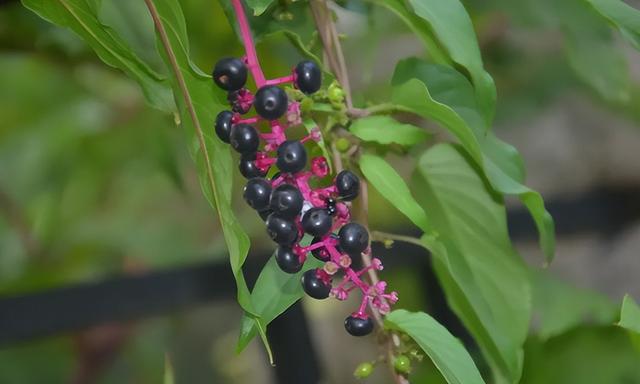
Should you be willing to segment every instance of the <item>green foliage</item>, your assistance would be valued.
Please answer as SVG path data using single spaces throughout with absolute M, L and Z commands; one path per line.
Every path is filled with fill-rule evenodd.
M 362 155 L 359 162 L 361 170 L 365 177 L 378 192 L 423 231 L 428 231 L 429 227 L 429 221 L 425 212 L 417 203 L 414 199 L 408 187 L 404 181 L 390 165 L 382 158 L 372 155 Z
M 300 272 L 296 274 L 286 274 L 278 267 L 274 257 L 272 256 L 263 268 L 257 280 L 252 292 L 251 297 L 255 309 L 263 324 L 268 324 L 302 297 L 303 293 L 300 281 L 302 274 L 309 269 L 321 267 L 322 263 L 313 258 L 309 258 Z M 254 321 L 250 315 L 245 314 L 241 322 L 241 330 L 238 342 L 237 350 L 242 351 L 255 336 L 261 324 Z
M 489 128 L 495 111 L 496 93 L 495 85 L 490 75 L 484 70 L 479 48 L 471 20 L 463 6 L 458 0 L 438 0 L 426 2 L 418 0 L 409 0 L 415 14 L 424 19 L 428 24 L 441 45 L 447 52 L 453 62 L 463 67 L 468 73 L 475 87 L 476 102 L 482 115 L 487 123 L 485 127 Z
M 620 320 L 618 323 L 619 326 L 629 330 L 638 334 L 640 334 L 640 307 L 629 295 L 625 295 L 622 306 L 620 316 Z
M 423 241 L 433 255 L 434 267 L 446 294 L 449 304 L 475 338 L 498 378 L 511 382 L 517 382 L 520 376 L 523 356 L 522 344 L 526 338 L 531 311 L 531 290 L 525 266 L 513 248 L 508 237 L 505 206 L 501 198 L 493 194 L 459 146 L 441 144 L 430 149 L 420 158 L 415 178 L 415 186 L 420 204 L 428 214 L 434 232 L 423 237 Z
M 582 0 L 588 3 L 614 26 L 619 30 L 623 37 L 629 41 L 636 49 L 640 50 L 640 11 L 632 7 L 621 0 Z
M 142 61 L 115 31 L 101 23 L 98 14 L 97 3 L 74 0 L 24 0 L 23 4 L 41 17 L 60 26 L 71 29 L 90 45 L 102 60 L 107 64 L 123 71 L 139 83 L 147 99 L 151 105 L 165 111 L 171 111 L 175 109 L 167 79 L 163 76 L 150 68 L 146 63 Z
M 408 334 L 423 349 L 449 384 L 480 384 L 484 382 L 473 361 L 459 340 L 455 338 L 441 325 L 430 316 L 422 312 L 414 313 L 403 310 L 396 310 L 387 315 L 385 319 L 385 327 Z
M 384 145 L 393 144 L 397 144 L 403 146 L 412 146 L 426 141 L 430 135 L 425 130 L 410 124 L 401 123 L 391 117 L 382 115 L 384 116 L 372 116 L 356 120 L 349 128 L 350 132 L 362 140 L 368 142 L 373 142 Z
M 392 82 L 394 86 L 392 98 L 394 102 L 421 116 L 434 120 L 455 135 L 469 155 L 485 174 L 493 189 L 503 194 L 518 195 L 533 217 L 539 232 L 541 246 L 548 261 L 552 260 L 555 250 L 554 225 L 551 217 L 544 207 L 544 203 L 540 194 L 523 185 L 524 173 L 522 160 L 515 148 L 499 140 L 491 133 L 485 134 L 484 122 L 476 106 L 471 84 L 457 72 L 447 67 L 431 64 L 415 59 L 407 59 L 398 64 Z
M 544 342 L 533 339 L 529 340 L 526 345 L 526 358 L 522 384 L 559 384 L 572 383 L 591 384 L 614 383 L 640 383 L 640 371 L 638 365 L 640 354 L 634 350 L 625 332 L 620 329 L 610 327 L 580 327 Z
M 596 292 L 578 289 L 550 275 L 549 272 L 531 270 L 530 277 L 532 282 L 534 317 L 537 321 L 535 333 L 538 338 L 545 340 L 564 333 L 583 324 L 602 325 L 611 325 L 617 316 L 617 308 L 608 298 Z

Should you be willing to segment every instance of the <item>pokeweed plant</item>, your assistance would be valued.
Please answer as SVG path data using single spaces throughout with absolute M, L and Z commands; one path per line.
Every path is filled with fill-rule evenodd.
M 485 382 L 463 345 L 429 315 L 390 307 L 403 293 L 390 292 L 378 275 L 383 263 L 373 256 L 369 242 L 407 241 L 429 249 L 437 276 L 451 307 L 474 338 L 491 371 L 494 382 L 518 383 L 522 373 L 523 347 L 531 316 L 531 290 L 528 271 L 510 241 L 507 230 L 504 197 L 515 196 L 527 207 L 538 229 L 541 248 L 548 264 L 553 258 L 555 245 L 553 223 L 539 193 L 525 186 L 523 161 L 515 149 L 497 138 L 491 130 L 496 101 L 496 88 L 483 63 L 471 20 L 459 0 L 369 0 L 368 5 L 388 10 L 408 26 L 429 52 L 429 60 L 407 58 L 398 62 L 391 78 L 391 93 L 384 103 L 355 103 L 335 21 L 340 5 L 323 0 L 298 1 L 246 0 L 254 15 L 248 18 L 241 0 L 220 0 L 244 47 L 245 57 L 219 59 L 211 76 L 196 67 L 190 55 L 186 22 L 178 0 L 144 0 L 157 37 L 157 53 L 165 67 L 161 69 L 143 60 L 133 47 L 133 42 L 101 18 L 101 1 L 73 0 L 23 0 L 24 5 L 48 21 L 70 29 L 84 39 L 105 63 L 119 69 L 138 82 L 150 106 L 173 114 L 185 131 L 205 196 L 218 213 L 237 286 L 237 299 L 244 312 L 238 346 L 239 352 L 258 334 L 269 352 L 266 325 L 306 293 L 313 297 L 345 299 L 354 291 L 360 291 L 360 303 L 344 324 L 348 332 L 359 337 L 374 331 L 384 352 L 379 361 L 362 363 L 355 371 L 356 377 L 368 377 L 377 362 L 386 362 L 396 383 L 408 383 L 412 360 L 427 355 L 448 383 L 481 383 Z M 230 181 L 237 170 L 248 179 L 242 196 L 262 217 L 272 239 L 278 244 L 275 255 L 265 266 L 251 292 L 241 272 L 251 243 L 232 209 L 233 188 Z M 283 35 L 306 58 L 281 78 L 265 79 L 253 42 Z M 370 185 L 423 233 L 419 238 L 368 230 L 368 189 Z M 638 12 L 619 0 L 580 0 L 580 4 L 606 21 L 637 48 L 640 32 Z M 430 136 L 421 128 L 395 120 L 399 112 L 435 122 L 456 140 L 435 144 L 421 152 L 417 150 Z M 417 157 L 410 184 L 385 159 L 385 152 L 398 148 Z M 296 140 L 296 127 L 305 127 L 308 136 Z M 255 86 L 255 93 L 248 89 L 249 73 Z M 322 154 L 307 160 L 312 149 Z

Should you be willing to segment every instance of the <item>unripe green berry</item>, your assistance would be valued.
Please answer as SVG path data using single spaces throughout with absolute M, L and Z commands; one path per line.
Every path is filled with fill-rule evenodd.
M 301 112 L 305 113 L 310 112 L 313 107 L 314 103 L 313 99 L 306 97 L 300 101 L 300 108 Z
M 349 140 L 343 137 L 339 137 L 335 142 L 336 148 L 339 152 L 344 153 L 350 149 L 351 145 L 351 144 Z
M 345 95 L 344 91 L 342 89 L 338 84 L 334 82 L 334 83 L 330 84 L 329 88 L 328 89 L 328 95 L 329 101 L 333 104 L 339 104 L 343 102 Z
M 368 362 L 364 362 L 357 366 L 356 370 L 354 372 L 354 377 L 361 379 L 362 379 L 366 378 L 372 374 L 374 368 L 373 364 L 372 364 Z
M 399 373 L 406 374 L 410 372 L 411 370 L 411 364 L 410 360 L 407 356 L 403 355 L 399 355 L 401 356 L 396 357 L 394 361 L 394 369 Z

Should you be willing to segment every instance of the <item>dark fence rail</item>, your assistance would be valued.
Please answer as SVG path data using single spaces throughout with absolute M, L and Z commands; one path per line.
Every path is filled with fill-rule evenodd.
M 166 314 L 222 299 L 234 298 L 235 284 L 229 266 L 225 263 L 207 263 L 168 270 L 154 271 L 149 273 L 110 278 L 104 281 L 77 285 L 11 297 L 0 297 L 0 346 L 31 339 L 80 330 L 107 323 L 128 321 Z M 547 205 L 555 219 L 558 236 L 592 232 L 609 238 L 631 223 L 640 219 L 640 189 L 602 188 L 577 197 L 551 200 Z M 269 335 L 275 356 L 285 356 L 274 372 L 279 383 L 318 383 L 319 369 L 301 306 L 297 303 L 270 326 Z M 408 265 L 423 271 L 425 286 L 431 296 L 433 315 L 459 337 L 469 340 L 462 326 L 448 308 L 430 266 L 425 250 L 409 244 L 396 243 L 391 251 L 378 246 L 373 251 L 384 260 L 387 268 Z M 517 240 L 535 241 L 537 234 L 528 213 L 522 207 L 509 212 L 510 233 Z M 243 271 L 251 285 L 268 255 L 251 255 Z

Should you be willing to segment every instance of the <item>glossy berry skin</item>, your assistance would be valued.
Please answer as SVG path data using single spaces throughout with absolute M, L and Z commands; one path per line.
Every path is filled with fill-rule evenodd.
M 234 91 L 242 88 L 246 84 L 247 76 L 247 68 L 243 61 L 237 58 L 223 58 L 216 63 L 212 75 L 215 83 L 221 88 L 228 91 Z
M 307 161 L 307 154 L 306 150 L 300 141 L 294 140 L 287 140 L 280 145 L 277 150 L 277 158 L 276 165 L 282 172 L 293 173 L 297 173 L 305 168 Z
M 283 217 L 276 213 L 272 213 L 266 220 L 267 231 L 271 239 L 275 242 L 281 245 L 291 245 L 298 239 L 298 229 L 293 221 Z
M 256 153 L 248 153 L 242 155 L 238 166 L 241 174 L 247 179 L 250 179 L 256 177 L 263 177 L 266 175 L 266 171 L 264 172 L 257 167 L 255 163 L 256 157 Z
M 273 211 L 286 218 L 291 219 L 295 218 L 300 212 L 304 203 L 304 199 L 302 194 L 295 186 L 288 184 L 280 184 L 272 193 L 269 206 Z
M 303 274 L 301 281 L 303 289 L 310 297 L 320 300 L 328 298 L 331 288 L 331 284 L 326 284 L 323 280 L 319 278 L 317 272 L 319 271 L 316 269 L 311 269 Z
M 284 246 L 278 246 L 275 257 L 277 263 L 281 270 L 285 272 L 290 274 L 294 274 L 298 272 L 302 269 L 303 264 L 300 260 L 298 256 L 290 247 Z
M 325 235 L 330 231 L 332 224 L 332 218 L 328 213 L 326 209 L 314 207 L 306 211 L 301 220 L 302 226 L 305 232 L 313 236 L 317 237 L 321 237 Z
M 345 328 L 350 335 L 355 336 L 365 336 L 371 333 L 374 327 L 373 322 L 370 317 L 362 318 L 351 315 L 345 319 Z
M 296 67 L 294 71 L 296 78 L 296 87 L 304 93 L 309 94 L 314 93 L 320 89 L 322 80 L 322 75 L 319 66 L 314 62 L 305 60 L 299 63 Z
M 272 192 L 271 183 L 263 178 L 252 178 L 246 184 L 243 191 L 243 197 L 248 204 L 254 209 L 258 211 L 262 211 L 268 209 L 270 197 Z
M 339 230 L 338 234 L 340 247 L 348 254 L 353 256 L 358 255 L 364 251 L 368 247 L 369 237 L 368 231 L 361 225 L 354 222 L 352 222 L 345 225 Z
M 288 104 L 288 99 L 286 93 L 280 88 L 276 86 L 265 86 L 260 88 L 255 95 L 254 102 L 254 106 L 257 113 L 262 117 L 268 120 L 275 120 L 283 116 L 287 110 Z
M 343 170 L 336 176 L 335 183 L 338 193 L 339 197 L 343 200 L 348 201 L 354 200 L 358 196 L 360 188 L 360 184 L 359 179 L 355 174 L 347 170 Z
M 233 113 L 230 111 L 222 111 L 216 116 L 215 129 L 216 134 L 223 142 L 228 143 L 230 142 L 230 134 L 232 127 L 232 123 Z
M 238 152 L 244 154 L 256 152 L 260 143 L 258 132 L 253 126 L 246 124 L 237 124 L 231 129 L 230 136 L 230 145 Z

